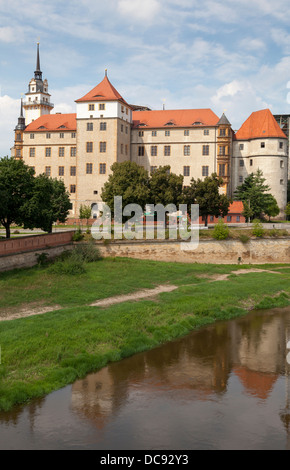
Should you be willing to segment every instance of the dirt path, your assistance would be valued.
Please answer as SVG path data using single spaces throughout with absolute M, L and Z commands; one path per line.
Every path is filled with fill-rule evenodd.
M 130 294 L 120 295 L 99 300 L 89 305 L 92 306 L 107 307 L 112 305 L 129 301 L 136 301 L 148 298 L 153 298 L 163 292 L 171 292 L 182 286 L 168 285 L 160 285 L 152 289 L 145 289 L 134 292 Z M 58 305 L 52 306 L 39 306 L 27 305 L 26 307 L 16 311 L 16 308 L 0 312 L 0 321 L 14 320 L 31 316 L 43 314 L 59 310 L 64 308 Z M 270 270 L 251 268 L 253 269 L 242 269 L 225 274 L 209 275 L 203 274 L 198 277 L 205 278 L 205 282 L 228 281 L 231 274 L 237 275 L 266 272 L 273 274 L 282 274 L 278 271 L 270 271 Z
M 110 306 L 114 304 L 120 303 L 133 300 L 141 300 L 141 299 L 153 297 L 161 293 L 166 292 L 170 292 L 177 289 L 179 287 L 172 285 L 160 285 L 153 289 L 144 289 L 131 294 L 123 295 L 102 299 L 90 304 L 90 306 Z

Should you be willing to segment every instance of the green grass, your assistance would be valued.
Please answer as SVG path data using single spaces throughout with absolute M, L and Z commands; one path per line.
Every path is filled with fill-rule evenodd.
M 0 409 L 9 410 L 12 406 L 46 394 L 62 387 L 89 373 L 102 367 L 108 363 L 154 347 L 178 337 L 185 335 L 192 330 L 219 320 L 229 319 L 244 314 L 252 307 L 267 308 L 290 305 L 290 267 L 270 266 L 260 266 L 264 269 L 275 270 L 278 274 L 267 272 L 231 275 L 229 281 L 208 282 L 208 278 L 216 274 L 224 274 L 250 266 L 207 265 L 157 262 L 118 258 L 86 264 L 86 272 L 78 276 L 54 274 L 49 268 L 33 268 L 0 274 L 0 314 L 6 311 L 16 312 L 21 308 L 33 304 L 58 305 L 62 308 L 58 311 L 11 321 L 0 322 L 0 342 L 2 355 L 0 369 Z M 156 299 L 122 303 L 107 308 L 89 307 L 90 303 L 102 298 L 136 291 L 143 288 L 152 288 L 165 283 L 173 284 L 179 287 L 174 292 L 160 294 Z

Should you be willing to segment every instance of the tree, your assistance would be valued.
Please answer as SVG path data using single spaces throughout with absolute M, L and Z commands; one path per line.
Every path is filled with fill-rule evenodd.
M 23 216 L 23 222 L 24 228 L 32 228 L 37 227 L 49 233 L 52 232 L 53 223 L 57 221 L 64 223 L 66 220 L 71 206 L 69 193 L 68 193 L 62 180 L 54 179 L 49 177 L 44 174 L 42 174 L 34 178 L 33 192 L 29 200 L 26 201 L 22 208 Z
M 285 211 L 287 218 L 287 220 L 290 220 L 290 203 L 289 201 L 286 207 L 286 211 Z
M 258 169 L 256 173 L 252 173 L 247 177 L 242 185 L 238 186 L 234 194 L 235 200 L 242 200 L 246 207 L 250 208 L 251 214 L 254 219 L 258 219 L 262 218 L 262 214 L 267 210 L 269 200 L 273 201 L 274 197 L 268 193 L 270 187 L 265 184 L 265 179 L 261 170 Z
M 86 219 L 87 223 L 87 229 L 88 231 L 88 226 L 89 222 L 88 222 L 91 217 L 91 213 L 92 211 L 91 206 L 82 205 L 80 206 L 79 217 L 81 220 Z
M 129 204 L 138 204 L 144 209 L 146 204 L 148 203 L 150 191 L 149 186 L 149 176 L 147 171 L 142 167 L 133 162 L 127 161 L 120 163 L 116 162 L 111 166 L 112 174 L 110 174 L 108 180 L 104 185 L 101 195 L 102 199 L 108 206 L 111 210 L 112 214 L 114 214 L 114 197 L 118 196 L 122 196 L 122 209 Z
M 161 204 L 165 206 L 169 204 L 174 204 L 176 206 L 182 202 L 183 182 L 183 176 L 174 174 L 170 172 L 170 166 L 161 166 L 152 173 L 150 180 L 150 203 L 155 204 Z
M 21 160 L 16 160 L 7 156 L 0 160 L 0 220 L 6 231 L 6 238 L 10 238 L 11 234 L 10 229 L 12 223 L 23 225 L 26 215 L 23 209 L 27 202 L 32 196 L 34 184 L 34 170 L 28 166 Z
M 271 217 L 276 217 L 278 214 L 279 216 L 280 210 L 278 204 L 275 198 L 270 194 L 269 194 L 267 198 L 266 206 L 264 212 L 269 218 L 269 222 Z
M 208 224 L 208 216 L 211 215 L 217 217 L 224 217 L 228 212 L 231 201 L 227 196 L 219 193 L 219 187 L 223 184 L 223 180 L 214 173 L 210 177 L 206 177 L 204 180 L 198 179 L 192 179 L 189 187 L 184 188 L 183 194 L 184 196 L 184 202 L 188 205 L 195 204 L 199 204 L 199 214 L 204 217 L 206 227 Z

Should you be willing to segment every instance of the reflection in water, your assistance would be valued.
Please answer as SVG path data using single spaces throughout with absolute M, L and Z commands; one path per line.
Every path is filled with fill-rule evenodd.
M 184 338 L 156 349 L 113 364 L 42 400 L 36 401 L 27 407 L 15 409 L 11 414 L 0 414 L 0 448 L 77 448 L 122 449 L 185 449 L 207 448 L 226 449 L 241 448 L 290 449 L 290 399 L 289 376 L 290 366 L 287 362 L 287 344 L 290 339 L 290 308 L 263 312 L 255 312 L 243 318 L 227 322 L 221 322 L 193 333 Z M 7 437 L 3 440 L 4 432 Z

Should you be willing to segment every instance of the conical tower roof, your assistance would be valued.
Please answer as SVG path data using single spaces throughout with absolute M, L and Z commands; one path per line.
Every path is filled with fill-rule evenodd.
M 106 101 L 119 101 L 123 103 L 130 108 L 130 105 L 128 104 L 114 87 L 109 80 L 106 73 L 104 79 L 95 87 L 80 99 L 76 100 L 77 103 L 82 102 Z
M 248 140 L 258 138 L 265 138 L 269 137 L 276 138 L 287 138 L 269 109 L 265 109 L 257 112 L 253 112 L 247 120 L 243 124 L 234 137 L 238 140 Z
M 217 124 L 218 125 L 227 125 L 231 126 L 231 124 L 227 118 L 224 113 L 223 113 L 222 117 L 220 119 Z

